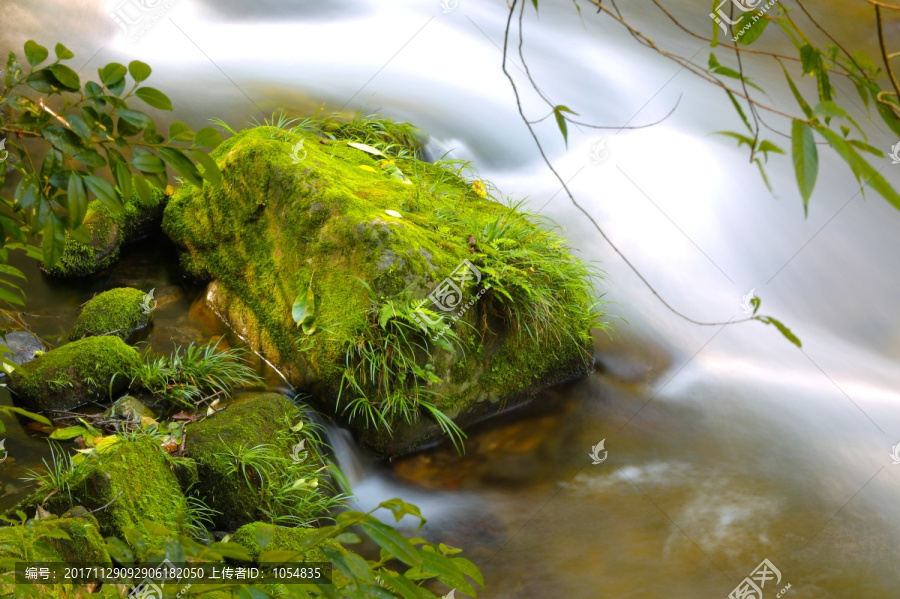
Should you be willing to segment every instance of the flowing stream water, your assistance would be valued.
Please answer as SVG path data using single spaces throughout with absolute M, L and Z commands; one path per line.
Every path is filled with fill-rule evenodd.
M 414 123 L 430 134 L 429 152 L 467 159 L 503 193 L 558 221 L 582 259 L 599 261 L 609 279 L 598 284 L 618 332 L 610 339 L 597 335 L 597 371 L 583 380 L 548 390 L 532 405 L 472 429 L 465 456 L 443 447 L 388 464 L 375 463 L 336 427 L 328 434 L 362 508 L 397 495 L 420 506 L 429 521 L 422 534 L 463 548 L 485 573 L 485 598 L 723 598 L 765 558 L 780 570 L 781 582 L 763 595 L 815 599 L 897 597 L 900 590 L 900 468 L 889 455 L 900 439 L 900 279 L 891 274 L 900 254 L 900 214 L 873 192 L 863 198 L 847 168 L 823 151 L 818 186 L 805 219 L 788 158 L 773 158 L 768 169 L 776 194 L 771 196 L 744 152 L 713 132 L 741 126 L 722 93 L 633 41 L 621 27 L 585 6 L 582 20 L 569 0 L 541 0 L 539 18 L 528 8 L 525 53 L 535 78 L 548 97 L 577 111 L 583 121 L 619 126 L 654 122 L 678 105 L 671 117 L 650 129 L 600 130 L 571 126 L 566 147 L 550 117 L 537 126 L 548 155 L 583 206 L 668 302 L 696 319 L 718 322 L 742 318 L 741 298 L 753 288 L 764 312 L 783 320 L 803 341 L 802 351 L 759 322 L 723 327 L 694 326 L 668 312 L 571 204 L 543 163 L 518 115 L 512 91 L 500 68 L 506 3 L 465 0 L 444 3 L 421 0 L 312 2 L 178 0 L 138 42 L 128 40 L 100 4 L 83 0 L 9 0 L 1 5 L 0 49 L 20 48 L 25 39 L 69 45 L 85 74 L 110 61 L 144 60 L 155 68 L 149 84 L 170 93 L 178 119 L 198 128 L 215 115 L 237 127 L 283 106 L 308 115 L 317 109 L 377 112 Z M 29 269 L 29 313 L 38 314 L 36 332 L 59 342 L 79 305 L 97 291 L 122 283 L 156 291 L 163 299 L 150 342 L 158 351 L 225 332 L 196 303 L 199 290 L 184 287 L 170 244 L 152 239 L 130 250 L 120 265 L 90 282 L 56 283 Z M 819 3 L 813 8 L 850 43 L 875 54 L 865 2 Z M 14 460 L 0 467 L 6 501 L 16 496 L 21 471 L 38 463 L 45 443 L 10 424 L 7 446 Z M 703 63 L 710 48 L 699 40 L 674 36 L 648 2 L 636 2 L 626 10 L 661 43 Z M 702 32 L 710 30 L 706 3 L 666 2 Z M 518 56 L 510 66 L 532 119 L 547 114 L 527 87 Z M 886 151 L 897 141 L 858 111 L 873 145 Z M 778 64 L 761 62 L 763 88 L 780 85 Z M 874 165 L 897 187 L 900 168 L 886 159 Z M 850 86 L 837 82 L 842 103 L 861 104 Z M 588 453 L 603 439 L 608 459 L 594 465 Z M 773 91 L 771 104 L 793 111 L 793 101 Z M 594 162 L 602 138 L 609 156 Z M 897 24 L 889 25 L 889 40 L 899 40 Z

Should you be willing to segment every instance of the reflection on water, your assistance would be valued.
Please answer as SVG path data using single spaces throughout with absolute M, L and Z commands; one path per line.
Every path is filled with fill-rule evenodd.
M 900 441 L 900 321 L 896 315 L 900 214 L 878 197 L 862 200 L 844 166 L 822 153 L 819 184 L 805 220 L 789 162 L 773 160 L 769 172 L 779 196 L 774 199 L 730 142 L 708 134 L 740 127 L 720 96 L 671 64 L 639 49 L 621 28 L 585 13 L 583 23 L 568 0 L 541 0 L 540 19 L 528 16 L 526 54 L 542 87 L 591 122 L 653 122 L 683 97 L 676 113 L 659 127 L 615 134 L 570 128 L 567 148 L 550 118 L 538 127 L 551 159 L 595 218 L 669 301 L 694 317 L 719 321 L 740 316 L 740 297 L 755 287 L 764 311 L 784 320 L 805 342 L 801 353 L 769 327 L 749 323 L 724 329 L 691 326 L 669 314 L 599 238 L 542 168 L 499 66 L 505 3 L 463 2 L 450 14 L 422 0 L 259 3 L 183 0 L 137 44 L 128 43 L 96 2 L 51 0 L 15 0 L 3 8 L 17 26 L 3 25 L 0 45 L 19 47 L 28 36 L 48 44 L 60 39 L 76 52 L 86 74 L 109 61 L 145 60 L 155 68 L 150 84 L 171 93 L 179 119 L 196 128 L 217 115 L 236 126 L 283 106 L 306 115 L 322 104 L 407 119 L 431 133 L 431 146 L 474 161 L 480 175 L 559 221 L 583 259 L 600 261 L 610 278 L 603 286 L 622 337 L 598 341 L 600 369 L 585 381 L 550 390 L 533 407 L 472 430 L 465 457 L 443 448 L 386 465 L 373 464 L 337 433 L 331 435 L 344 465 L 351 465 L 360 507 L 398 495 L 421 506 L 429 521 L 424 533 L 460 546 L 486 571 L 486 598 L 723 598 L 766 557 L 793 587 L 785 597 L 827 599 L 897 596 L 900 537 L 900 466 L 891 466 L 890 447 Z M 121 266 L 85 283 L 48 283 L 30 269 L 29 308 L 36 329 L 51 340 L 64 338 L 76 308 L 96 291 L 127 282 L 166 298 L 149 342 L 156 350 L 222 333 L 195 301 L 199 291 L 184 285 L 166 246 L 147 243 Z M 843 41 L 865 43 L 870 6 L 818 2 L 823 20 L 840 27 Z M 17 485 L 12 468 L 42 443 L 11 429 L 8 448 L 20 460 L 0 466 L 3 485 Z M 697 28 L 709 26 L 707 6 L 671 1 Z M 708 49 L 697 41 L 671 38 L 684 53 L 703 59 Z M 610 137 L 608 161 L 591 164 L 590 149 L 604 136 Z M 886 150 L 897 140 L 870 126 L 870 144 Z M 588 453 L 604 438 L 607 461 L 592 466 Z M 758 81 L 767 88 L 783 80 L 776 63 Z M 900 169 L 879 163 L 883 175 L 900 186 Z M 655 9 L 646 3 L 628 7 L 652 21 Z M 772 92 L 772 103 L 792 111 L 794 101 Z M 525 95 L 528 112 L 542 112 L 532 95 Z

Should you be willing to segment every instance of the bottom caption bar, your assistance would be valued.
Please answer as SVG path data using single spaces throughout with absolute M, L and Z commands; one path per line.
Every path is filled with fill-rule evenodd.
M 38 562 L 16 562 L 15 584 L 38 584 L 42 585 L 104 583 L 133 585 L 160 586 L 167 584 L 220 584 L 230 582 L 240 582 L 250 584 L 332 584 L 332 565 L 327 562 L 305 562 L 263 563 L 252 565 L 232 565 L 224 563 L 174 563 L 167 560 L 157 564 L 149 564 L 138 566 L 118 566 L 113 564 Z

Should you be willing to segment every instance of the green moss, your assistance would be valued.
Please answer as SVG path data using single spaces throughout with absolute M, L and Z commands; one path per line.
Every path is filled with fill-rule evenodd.
M 353 128 L 341 129 L 340 140 L 320 143 L 319 135 L 262 127 L 246 130 L 223 143 L 213 154 L 222 169 L 225 183 L 221 187 L 179 188 L 165 210 L 163 230 L 188 252 L 184 262 L 193 273 L 216 280 L 211 296 L 217 310 L 294 384 L 311 392 L 325 409 L 344 409 L 335 405 L 346 368 L 345 356 L 350 345 L 364 342 L 366 328 L 374 326 L 367 313 L 371 299 L 358 277 L 372 287 L 377 298 L 405 294 L 414 299 L 423 299 L 465 259 L 483 260 L 486 269 L 495 257 L 476 251 L 469 241 L 490 221 L 509 213 L 509 207 L 491 199 L 479 197 L 471 183 L 443 167 L 419 161 L 410 154 L 392 157 L 391 163 L 348 145 L 344 139 L 367 142 L 368 136 L 352 137 Z M 584 368 L 589 342 L 591 303 L 578 294 L 565 298 L 572 310 L 553 316 L 560 334 L 533 341 L 527 331 L 491 292 L 463 317 L 475 334 L 458 325 L 465 352 L 452 353 L 432 347 L 420 366 L 432 361 L 444 383 L 428 385 L 437 394 L 435 403 L 448 414 L 460 413 L 484 396 L 503 398 L 524 391 L 564 369 L 571 373 L 573 356 Z M 312 285 L 318 333 L 307 337 L 295 325 L 290 310 L 299 292 Z M 560 298 L 579 283 L 564 279 L 564 269 L 543 274 L 544 289 L 558 288 Z M 307 156 L 300 164 L 291 163 L 291 149 L 302 139 Z M 539 235 L 540 226 L 528 222 L 520 226 Z M 487 276 L 498 284 L 506 271 Z M 402 417 L 390 414 L 392 429 Z M 386 210 L 401 212 L 402 218 L 387 215 Z M 518 278 L 533 276 L 522 268 Z M 359 430 L 365 425 L 359 420 L 351 424 Z M 559 255 L 574 261 L 565 249 Z
M 75 240 L 71 235 L 67 235 L 63 256 L 55 266 L 46 272 L 52 276 L 62 278 L 74 278 L 88 276 L 108 267 L 117 261 L 122 246 L 135 241 L 148 234 L 160 222 L 166 196 L 162 192 L 151 187 L 151 199 L 145 203 L 135 191 L 122 212 L 113 212 L 98 200 L 91 202 L 84 223 L 90 235 L 90 243 L 84 243 Z
M 302 562 L 330 562 L 319 548 L 308 549 L 301 546 L 301 542 L 311 533 L 317 530 L 313 528 L 288 528 L 257 522 L 244 525 L 231 536 L 231 541 L 242 545 L 250 554 L 253 560 L 257 560 L 261 551 L 274 551 L 279 550 L 295 552 L 297 556 L 291 561 Z M 260 525 L 272 529 L 272 535 L 263 549 L 257 541 L 257 529 Z M 343 549 L 335 540 L 327 539 L 320 546 L 339 550 Z
M 102 293 L 96 296 L 85 305 L 75 323 L 70 339 L 74 341 L 86 336 L 113 334 L 127 341 L 137 331 L 146 327 L 152 318 L 152 311 L 148 313 L 143 310 L 144 292 L 131 288 L 117 288 Z
M 91 400 L 102 400 L 123 391 L 127 385 L 127 379 L 116 373 L 138 364 L 139 354 L 116 336 L 91 337 L 61 346 L 14 370 L 10 376 L 9 385 L 19 399 L 28 406 L 36 410 L 58 409 L 65 410 L 85 403 Z
M 148 533 L 143 521 L 148 520 L 177 532 L 181 531 L 187 507 L 187 503 L 176 476 L 161 447 L 152 439 L 140 438 L 132 440 L 122 438 L 115 443 L 88 457 L 78 470 L 78 480 L 71 485 L 74 502 L 91 510 L 109 505 L 95 513 L 103 536 L 116 536 L 122 538 L 124 528 L 134 528 L 144 534 Z M 53 511 L 63 511 L 70 508 L 68 497 L 54 494 L 45 501 L 45 507 Z
M 196 478 L 182 483 L 196 483 L 196 491 L 210 507 L 222 513 L 213 519 L 218 529 L 234 530 L 242 525 L 260 518 L 258 493 L 244 482 L 241 474 L 230 471 L 228 462 L 221 454 L 242 444 L 246 447 L 252 447 L 262 444 L 273 444 L 287 456 L 290 451 L 289 444 L 279 442 L 277 432 L 298 418 L 299 410 L 284 396 L 274 393 L 246 395 L 229 404 L 225 410 L 191 425 L 188 431 L 185 451 L 196 463 Z

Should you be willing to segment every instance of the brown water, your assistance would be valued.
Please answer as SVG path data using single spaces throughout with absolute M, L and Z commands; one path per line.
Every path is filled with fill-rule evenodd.
M 844 166 L 824 153 L 809 218 L 804 220 L 789 161 L 774 161 L 769 172 L 779 199 L 771 197 L 743 155 L 711 131 L 740 128 L 720 97 L 672 64 L 640 49 L 609 20 L 579 19 L 569 2 L 542 0 L 540 20 L 529 18 L 527 49 L 535 74 L 551 94 L 594 122 L 655 121 L 683 97 L 675 115 L 659 127 L 611 136 L 609 162 L 592 166 L 589 150 L 604 134 L 572 128 L 567 149 L 549 121 L 541 132 L 552 160 L 595 217 L 667 299 L 695 317 L 719 321 L 741 316 L 739 302 L 752 287 L 763 300 L 763 311 L 783 319 L 805 342 L 800 353 L 769 327 L 755 324 L 719 329 L 693 327 L 667 313 L 570 206 L 540 164 L 498 65 L 505 3 L 460 1 L 458 9 L 444 15 L 435 1 L 244 3 L 183 0 L 138 43 L 129 43 L 95 3 L 14 0 L 0 38 L 18 47 L 28 37 L 67 43 L 91 72 L 106 61 L 140 58 L 155 67 L 152 84 L 172 94 L 179 119 L 199 128 L 213 115 L 237 125 L 281 106 L 376 110 L 417 123 L 430 133 L 435 154 L 452 147 L 504 191 L 560 221 L 583 258 L 601 261 L 611 280 L 603 285 L 621 333 L 613 342 L 598 339 L 600 370 L 585 380 L 545 392 L 533 408 L 508 415 L 472 430 L 465 457 L 443 448 L 387 465 L 374 464 L 337 430 L 331 437 L 363 508 L 398 495 L 423 507 L 429 535 L 463 547 L 486 574 L 485 598 L 724 598 L 766 558 L 783 574 L 779 587 L 765 586 L 767 599 L 789 584 L 788 599 L 874 599 L 900 596 L 900 470 L 888 454 L 900 440 L 900 320 L 897 315 L 900 214 L 872 193 L 863 202 Z M 165 297 L 150 343 L 165 352 L 172 342 L 209 339 L 223 331 L 193 303 L 199 291 L 184 285 L 164 244 L 145 244 L 103 278 L 75 284 L 51 284 L 32 271 L 28 311 L 41 315 L 34 326 L 51 339 L 64 335 L 78 305 L 95 291 L 126 282 Z M 872 9 L 861 1 L 815 4 L 846 41 L 871 44 L 866 23 Z M 0 482 L 16 485 L 16 468 L 36 462 L 42 442 L 11 428 L 7 445 L 17 462 L 0 465 Z M 707 23 L 708 3 L 671 2 L 699 26 Z M 708 49 L 701 43 L 660 33 L 687 55 L 704 60 Z M 869 123 L 870 143 L 886 151 L 898 140 Z M 900 186 L 900 168 L 886 160 L 875 167 Z M 605 439 L 606 461 L 592 465 L 590 448 Z M 767 86 L 783 77 L 774 63 L 759 81 Z M 636 2 L 626 8 L 653 19 L 650 3 Z M 793 100 L 772 94 L 776 106 L 793 111 Z M 854 93 L 838 83 L 842 99 Z M 900 40 L 892 23 L 888 38 Z M 539 112 L 533 96 L 525 106 Z

